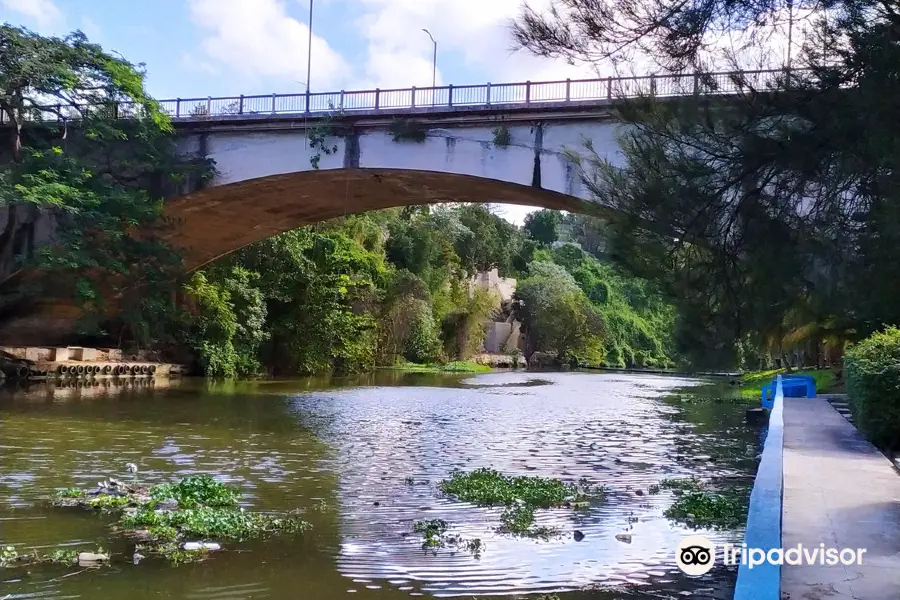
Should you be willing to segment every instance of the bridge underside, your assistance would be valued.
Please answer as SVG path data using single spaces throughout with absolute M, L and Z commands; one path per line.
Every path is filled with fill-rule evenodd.
M 599 204 L 541 188 L 467 175 L 417 170 L 361 168 L 320 170 L 270 176 L 208 188 L 166 201 L 164 215 L 173 224 L 163 235 L 173 246 L 182 250 L 186 271 L 193 271 L 216 259 L 262 239 L 307 225 L 350 214 L 401 206 L 455 202 L 500 203 L 534 206 L 599 215 L 610 215 L 610 210 Z M 54 345 L 75 343 L 80 340 L 75 333 L 82 310 L 66 299 L 36 301 L 32 299 L 9 306 L 0 313 L 0 342 L 10 345 Z
M 502 203 L 535 206 L 574 212 L 604 215 L 608 211 L 598 204 L 563 194 L 534 187 L 465 175 L 428 171 L 362 168 L 308 171 L 260 178 L 206 189 L 168 201 L 165 208 L 165 216 L 172 220 L 174 226 L 165 236 L 172 245 L 182 250 L 187 271 L 192 271 L 218 258 L 259 240 L 306 225 L 345 215 L 393 207 L 454 202 Z

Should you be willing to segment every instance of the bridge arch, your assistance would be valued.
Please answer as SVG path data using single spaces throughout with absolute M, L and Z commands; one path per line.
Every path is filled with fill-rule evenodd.
M 192 271 L 218 258 L 262 239 L 303 226 L 341 216 L 394 207 L 452 202 L 498 203 L 534 206 L 567 211 L 601 215 L 609 211 L 596 203 L 558 192 L 510 182 L 456 173 L 406 169 L 354 168 L 303 171 L 262 177 L 208 188 L 167 201 L 164 210 L 173 227 L 163 235 L 167 241 L 182 251 L 186 270 Z

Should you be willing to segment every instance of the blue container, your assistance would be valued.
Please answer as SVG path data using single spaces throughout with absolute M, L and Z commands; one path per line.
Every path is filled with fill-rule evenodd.
M 782 375 L 781 378 L 783 397 L 798 398 L 812 398 L 816 397 L 815 379 L 809 375 Z M 762 387 L 761 400 L 761 405 L 765 408 L 772 410 L 774 403 L 774 398 L 776 391 L 777 383 L 777 379 L 771 383 Z

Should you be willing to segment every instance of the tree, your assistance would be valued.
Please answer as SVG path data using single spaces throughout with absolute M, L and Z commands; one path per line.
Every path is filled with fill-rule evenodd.
M 558 211 L 544 209 L 527 214 L 524 220 L 524 228 L 530 238 L 538 243 L 546 245 L 551 245 L 558 240 L 559 236 L 558 231 L 559 226 L 562 222 L 562 214 Z
M 513 257 L 521 245 L 521 234 L 517 227 L 491 212 L 488 207 L 478 204 L 466 204 L 457 208 L 457 217 L 463 228 L 455 238 L 455 248 L 465 270 L 470 274 L 498 268 L 501 272 L 511 268 Z
M 791 36 L 791 46 L 800 46 L 792 37 L 801 21 L 808 30 L 816 28 L 810 24 L 827 15 L 862 14 L 870 18 L 897 18 L 896 0 L 699 0 L 691 2 L 680 0 L 551 0 L 549 10 L 541 12 L 526 4 L 512 30 L 516 44 L 538 55 L 594 65 L 645 58 L 670 70 L 703 69 L 716 65 L 733 64 L 749 53 L 764 61 L 769 58 L 768 44 L 776 45 L 778 36 Z M 839 33 L 820 40 L 826 44 L 840 41 Z
M 39 36 L 25 29 L 4 25 L 0 27 L 0 108 L 5 124 L 1 131 L 6 160 L 0 169 L 0 201 L 7 217 L 0 239 L 0 283 L 24 267 L 37 267 L 40 272 L 51 274 L 52 283 L 41 292 L 52 297 L 74 297 L 97 324 L 105 315 L 104 298 L 115 298 L 132 336 L 145 330 L 146 309 L 155 287 L 175 276 L 181 259 L 159 239 L 161 202 L 166 183 L 180 183 L 192 172 L 207 174 L 209 165 L 182 164 L 176 160 L 171 126 L 155 101 L 144 90 L 144 74 L 136 65 L 102 50 L 78 31 L 63 38 Z
M 678 306 L 678 347 L 699 364 L 735 365 L 747 339 L 758 349 L 780 354 L 783 347 L 865 335 L 883 323 L 897 323 L 900 313 L 884 294 L 895 294 L 896 264 L 886 253 L 900 234 L 896 195 L 900 156 L 896 143 L 900 114 L 892 99 L 900 90 L 900 16 L 895 3 L 884 0 L 844 0 L 818 4 L 824 11 L 812 16 L 816 36 L 807 37 L 794 65 L 809 69 L 781 77 L 773 88 L 759 88 L 737 75 L 734 81 L 745 93 L 727 98 L 703 95 L 661 104 L 650 99 L 618 104 L 619 115 L 629 125 L 620 140 L 625 166 L 611 164 L 588 147 L 582 166 L 584 179 L 596 197 L 625 216 L 610 223 L 612 256 L 633 272 L 656 281 Z M 743 23 L 757 26 L 782 17 L 784 3 L 774 1 L 714 0 L 692 3 L 657 0 L 648 3 L 625 0 L 559 0 L 555 11 L 542 15 L 526 9 L 514 30 L 521 45 L 536 52 L 582 60 L 611 57 L 627 47 L 648 52 L 662 65 L 703 67 L 721 38 Z M 652 232 L 641 225 L 647 221 L 664 225 Z M 812 6 L 794 1 L 794 9 Z
M 515 296 L 519 303 L 519 315 L 526 338 L 526 355 L 529 359 L 533 351 L 554 352 L 559 363 L 578 363 L 584 361 L 598 364 L 604 360 L 603 339 L 604 326 L 601 318 L 571 275 L 562 266 L 546 262 L 533 262 L 529 267 L 529 276 L 518 284 Z

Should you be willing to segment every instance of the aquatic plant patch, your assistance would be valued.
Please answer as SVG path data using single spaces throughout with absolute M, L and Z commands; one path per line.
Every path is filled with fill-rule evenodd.
M 558 479 L 533 476 L 508 476 L 487 467 L 470 472 L 454 471 L 448 479 L 439 483 L 439 488 L 443 493 L 464 501 L 483 506 L 506 506 L 501 515 L 501 526 L 497 528 L 497 532 L 535 538 L 549 538 L 559 532 L 552 528 L 534 526 L 536 510 L 561 507 L 580 509 L 589 506 L 588 499 L 602 499 L 604 492 L 602 486 L 590 486 L 586 480 L 581 480 L 578 485 L 566 483 Z
M 731 529 L 745 525 L 749 502 L 749 495 L 748 490 L 740 489 L 733 489 L 719 492 L 711 491 L 693 491 L 678 498 L 664 513 L 666 517 L 696 528 Z
M 183 478 L 178 482 L 157 485 L 150 489 L 150 496 L 157 500 L 173 499 L 178 502 L 179 507 L 186 508 L 193 508 L 198 506 L 219 507 L 233 507 L 237 506 L 241 496 L 240 491 L 220 483 L 208 475 L 194 475 Z
M 450 526 L 448 522 L 441 519 L 432 519 L 430 520 L 422 520 L 414 522 L 413 527 L 414 532 L 423 534 L 423 550 L 429 551 L 436 556 L 438 549 L 449 549 L 454 552 L 461 549 L 468 551 L 476 558 L 480 558 L 484 545 L 480 538 L 470 539 L 464 538 L 457 534 L 448 533 Z
M 699 479 L 693 478 L 671 478 L 662 480 L 659 485 L 660 488 L 672 490 L 675 489 L 685 491 L 698 491 L 702 489 L 702 485 Z
M 59 507 L 79 507 L 118 513 L 119 517 L 114 526 L 115 532 L 136 542 L 134 557 L 144 558 L 148 554 L 159 555 L 176 564 L 205 558 L 211 550 L 219 549 L 218 543 L 206 543 L 210 540 L 239 542 L 279 534 L 295 534 L 306 530 L 311 526 L 297 514 L 266 514 L 249 511 L 239 505 L 241 496 L 238 490 L 217 481 L 208 475 L 192 475 L 175 482 L 146 487 L 125 484 L 113 478 L 99 483 L 97 489 L 92 491 L 74 488 L 58 491 L 52 504 Z
M 101 566 L 108 563 L 108 556 L 103 548 L 92 551 L 83 551 L 69 547 L 56 549 L 46 553 L 35 550 L 28 552 L 20 552 L 11 544 L 0 549 L 0 568 L 12 568 L 29 567 L 42 564 L 51 564 L 71 566 L 78 564 L 82 566 Z
M 460 500 L 484 506 L 501 505 L 508 505 L 518 501 L 534 507 L 545 508 L 560 506 L 567 502 L 580 502 L 588 499 L 588 490 L 573 484 L 568 484 L 557 479 L 532 476 L 506 476 L 493 469 L 482 468 L 471 472 L 454 471 L 448 480 L 440 481 L 439 488 L 443 493 L 454 496 Z M 593 491 L 594 496 L 602 496 L 602 487 Z

